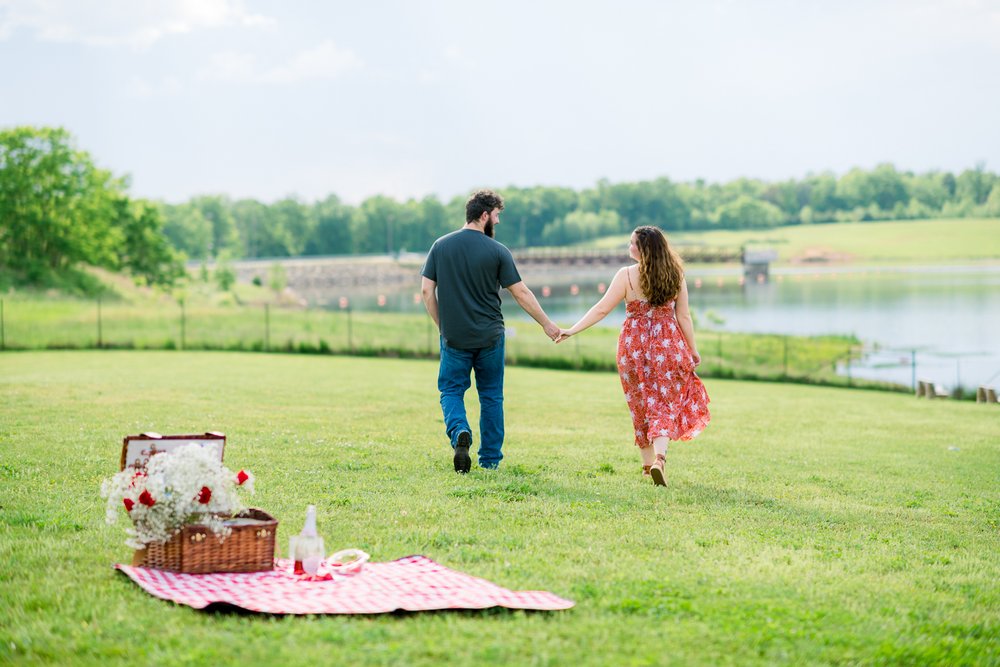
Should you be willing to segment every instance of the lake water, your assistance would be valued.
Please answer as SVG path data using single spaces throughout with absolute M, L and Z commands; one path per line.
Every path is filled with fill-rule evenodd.
M 703 317 L 715 313 L 723 320 L 717 327 L 728 331 L 800 334 L 852 334 L 864 342 L 867 352 L 862 364 L 851 368 L 852 375 L 910 385 L 914 376 L 937 382 L 950 389 L 959 384 L 969 389 L 985 383 L 1000 384 L 1000 266 L 988 267 L 927 267 L 807 270 L 777 270 L 766 285 L 751 284 L 738 291 L 712 288 L 712 276 L 703 276 L 701 289 L 690 289 L 692 306 Z M 910 364 L 916 359 L 916 373 Z
M 866 353 L 863 362 L 851 366 L 851 375 L 910 386 L 912 378 L 932 380 L 950 389 L 958 385 L 974 389 L 981 384 L 1000 385 L 1000 265 L 976 266 L 808 268 L 780 268 L 772 270 L 771 280 L 764 284 L 740 284 L 740 269 L 700 269 L 696 265 L 688 266 L 690 302 L 700 327 L 728 331 L 807 335 L 832 334 L 854 335 L 865 343 Z M 614 271 L 608 271 L 606 276 L 582 275 L 569 278 L 555 274 L 525 278 L 551 317 L 564 326 L 572 325 L 599 297 L 599 280 L 610 281 Z M 421 310 L 413 290 L 388 296 L 387 307 L 397 310 Z M 506 318 L 531 319 L 508 297 L 503 304 Z M 625 315 L 622 304 L 601 325 L 619 327 Z M 549 297 L 543 297 L 544 288 L 549 287 Z M 916 371 L 910 366 L 915 358 Z

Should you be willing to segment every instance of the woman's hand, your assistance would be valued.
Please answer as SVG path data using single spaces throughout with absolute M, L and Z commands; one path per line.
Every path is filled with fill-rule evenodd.
M 692 356 L 695 368 L 696 367 L 701 364 L 701 357 L 698 351 L 697 350 L 693 350 L 692 352 Z
M 565 329 L 561 329 L 559 335 L 554 339 L 557 344 L 564 341 L 573 335 L 572 330 Z

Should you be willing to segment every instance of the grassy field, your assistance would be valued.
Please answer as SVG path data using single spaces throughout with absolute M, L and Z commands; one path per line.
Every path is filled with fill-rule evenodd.
M 615 376 L 523 368 L 507 370 L 507 457 L 500 471 L 455 475 L 443 437 L 432 361 L 202 352 L 69 351 L 0 353 L 0 662 L 8 664 L 186 664 L 507 665 L 1000 664 L 1000 491 L 996 409 L 966 403 L 925 401 L 889 393 L 710 379 L 714 422 L 699 440 L 670 447 L 666 490 L 642 481 L 623 399 Z M 109 566 L 129 558 L 121 526 L 105 526 L 99 482 L 116 471 L 122 436 L 143 431 L 200 432 L 210 428 L 228 433 L 227 463 L 257 472 L 255 503 L 280 518 L 279 546 L 300 527 L 306 503 L 317 503 L 322 534 L 331 548 L 360 547 L 381 562 L 416 553 L 512 589 L 545 589 L 577 601 L 574 610 L 555 613 L 493 611 L 352 617 L 266 617 L 198 612 L 153 599 Z
M 893 221 L 804 225 L 757 231 L 724 230 L 707 232 L 669 233 L 671 241 L 678 244 L 693 243 L 714 246 L 739 246 L 749 243 L 771 246 L 779 253 L 779 262 L 788 262 L 808 257 L 827 256 L 833 261 L 871 263 L 918 263 L 925 264 L 1000 260 L 1000 219 L 948 219 L 943 220 Z M 627 243 L 627 235 L 599 239 L 587 245 L 594 247 L 620 247 Z

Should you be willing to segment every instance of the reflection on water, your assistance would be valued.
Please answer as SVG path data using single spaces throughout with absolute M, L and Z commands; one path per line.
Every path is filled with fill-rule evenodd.
M 951 389 L 958 384 L 970 389 L 982 384 L 1000 385 L 1000 266 L 948 267 L 775 269 L 768 284 L 741 284 L 738 269 L 702 270 L 690 266 L 688 276 L 691 305 L 700 328 L 729 331 L 804 335 L 835 334 L 853 335 L 865 342 L 868 352 L 863 362 L 850 368 L 851 375 L 909 385 L 914 378 L 931 380 Z M 600 298 L 599 282 L 610 282 L 613 270 L 606 276 L 584 276 L 571 283 L 555 277 L 527 280 L 552 318 L 567 327 Z M 351 295 L 351 308 L 369 310 L 422 311 L 416 284 L 410 290 L 384 295 L 384 306 L 379 305 L 377 294 Z M 531 319 L 508 297 L 503 300 L 506 318 Z M 619 327 L 626 313 L 622 304 L 601 324 Z M 549 297 L 543 297 L 544 288 L 549 287 Z
M 716 312 L 724 322 L 721 328 L 732 331 L 801 334 L 852 334 L 864 341 L 870 350 L 861 367 L 852 368 L 853 375 L 910 385 L 914 378 L 932 380 L 951 388 L 959 384 L 968 388 L 1000 380 L 1000 267 L 959 268 L 938 267 L 900 270 L 879 269 L 778 272 L 767 285 L 750 285 L 736 294 L 710 289 L 692 289 L 692 306 L 700 313 Z

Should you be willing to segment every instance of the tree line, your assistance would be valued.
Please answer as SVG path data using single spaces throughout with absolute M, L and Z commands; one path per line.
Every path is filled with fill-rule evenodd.
M 725 183 L 677 183 L 666 178 L 630 183 L 601 182 L 580 191 L 564 187 L 498 188 L 505 200 L 500 237 L 511 247 L 572 244 L 607 235 L 625 233 L 642 224 L 656 225 L 670 232 L 722 229 L 762 229 L 787 225 L 933 218 L 1000 217 L 1000 175 L 986 171 L 982 164 L 955 175 L 944 171 L 914 174 L 885 163 L 870 170 L 854 169 L 841 176 L 825 173 L 780 182 L 740 179 Z M 401 202 L 384 196 L 373 196 L 352 207 L 333 194 L 313 204 L 291 197 L 268 205 L 251 199 L 231 200 L 223 195 L 197 196 L 184 203 L 164 206 L 165 233 L 174 246 L 193 259 L 211 258 L 223 253 L 233 257 L 250 258 L 426 251 L 436 238 L 464 223 L 464 195 L 444 202 L 433 196 Z
M 62 128 L 19 127 L 0 131 L 0 265 L 15 282 L 40 283 L 81 263 L 125 272 L 151 284 L 170 284 L 183 273 L 182 260 L 261 258 L 426 251 L 435 239 L 464 223 L 464 196 L 445 201 L 433 196 L 401 202 L 385 196 L 372 196 L 353 206 L 333 194 L 314 203 L 291 197 L 272 203 L 214 195 L 197 196 L 177 205 L 129 197 L 127 180 L 97 167 L 89 154 L 77 147 L 71 135 Z M 777 182 L 743 178 L 724 183 L 675 182 L 666 178 L 617 184 L 604 180 L 582 191 L 563 187 L 498 188 L 506 202 L 500 238 L 511 247 L 570 244 L 629 231 L 638 225 L 656 225 L 668 231 L 767 228 L 785 225 L 924 218 L 1000 217 L 1000 177 L 980 164 L 956 175 L 945 171 L 914 173 L 883 164 L 869 170 L 857 168 L 839 176 L 828 172 Z

